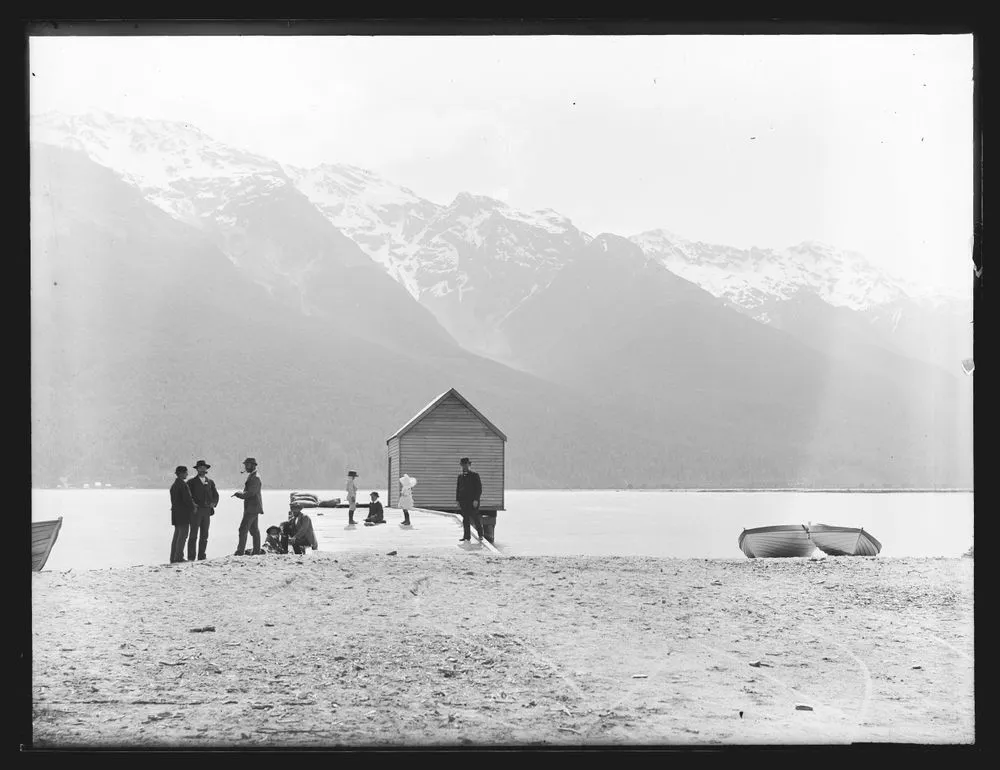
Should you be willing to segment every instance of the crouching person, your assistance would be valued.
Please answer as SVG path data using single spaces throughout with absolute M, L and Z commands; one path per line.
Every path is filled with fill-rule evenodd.
M 318 544 L 310 517 L 302 512 L 301 508 L 293 506 L 289 513 L 289 519 L 283 526 L 282 542 L 286 548 L 291 547 L 295 554 L 305 554 L 307 545 L 314 550 L 318 550 Z

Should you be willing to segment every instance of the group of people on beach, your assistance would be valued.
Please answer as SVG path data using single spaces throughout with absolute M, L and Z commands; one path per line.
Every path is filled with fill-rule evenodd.
M 247 477 L 243 491 L 234 492 L 232 496 L 243 500 L 244 510 L 238 531 L 237 556 L 271 553 L 286 554 L 291 550 L 296 554 L 305 553 L 306 547 L 318 549 L 318 542 L 309 516 L 303 512 L 303 508 L 338 507 L 341 500 L 322 501 L 308 493 L 292 493 L 288 518 L 280 525 L 269 526 L 262 541 L 257 518 L 263 514 L 262 484 L 257 472 L 257 460 L 248 456 L 242 463 Z M 211 467 L 204 459 L 195 462 L 196 475 L 189 480 L 187 466 L 176 466 L 175 479 L 170 489 L 171 505 L 171 520 L 174 530 L 170 552 L 170 563 L 205 560 L 211 518 L 220 499 L 215 482 L 206 474 Z M 467 456 L 460 459 L 462 471 L 456 483 L 456 499 L 462 515 L 463 535 L 459 542 L 471 542 L 471 526 L 475 527 L 480 540 L 493 542 L 495 518 L 481 516 L 479 509 L 482 485 L 479 475 L 471 470 L 471 461 Z M 417 480 L 405 474 L 399 479 L 400 491 L 398 505 L 404 516 L 401 526 L 411 527 L 409 512 L 414 506 L 412 492 Z M 345 484 L 348 513 L 348 526 L 355 525 L 354 515 L 357 505 L 357 471 L 350 470 Z M 370 493 L 369 513 L 364 522 L 365 526 L 374 526 L 386 523 L 378 491 Z M 252 540 L 252 549 L 247 549 L 248 535 Z

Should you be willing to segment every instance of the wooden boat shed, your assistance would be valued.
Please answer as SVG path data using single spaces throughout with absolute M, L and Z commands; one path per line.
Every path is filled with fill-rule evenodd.
M 456 480 L 461 471 L 459 462 L 462 457 L 470 457 L 471 469 L 480 475 L 483 489 L 479 510 L 485 513 L 504 510 L 505 458 L 506 435 L 453 388 L 438 396 L 387 439 L 388 455 L 388 507 L 398 507 L 400 477 L 405 473 L 418 480 L 412 495 L 416 507 L 458 513 L 455 497 Z

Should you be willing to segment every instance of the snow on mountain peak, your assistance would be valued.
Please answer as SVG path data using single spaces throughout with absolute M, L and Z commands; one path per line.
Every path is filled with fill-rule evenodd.
M 235 148 L 213 139 L 200 130 L 184 122 L 153 120 L 120 116 L 101 111 L 69 115 L 51 112 L 32 116 L 30 123 L 30 140 L 81 151 L 97 163 L 111 169 L 140 190 L 146 198 L 175 217 L 192 222 L 225 204 L 225 199 L 206 192 L 214 186 L 221 188 L 231 181 L 259 177 L 265 189 L 286 184 L 287 180 L 279 164 L 269 159 Z M 198 195 L 191 192 L 197 185 Z
M 345 164 L 336 164 L 324 163 L 310 169 L 286 165 L 285 170 L 297 185 L 302 182 L 304 187 L 308 187 L 316 194 L 317 200 L 329 204 L 332 198 L 342 200 L 346 198 L 357 199 L 369 206 L 399 206 L 409 204 L 426 202 L 410 190 L 391 183 L 373 171 Z
M 711 293 L 745 309 L 756 308 L 768 299 L 788 299 L 801 290 L 812 291 L 830 305 L 862 310 L 900 300 L 907 296 L 904 288 L 873 267 L 864 256 L 856 252 L 840 250 L 823 242 L 810 240 L 779 250 L 753 248 L 743 249 L 720 245 L 686 241 L 659 230 L 634 235 L 632 239 L 649 254 L 657 257 L 669 270 L 699 285 Z
M 569 219 L 550 208 L 541 209 L 529 212 L 514 208 L 505 202 L 488 196 L 472 194 L 468 192 L 460 192 L 445 211 L 455 212 L 459 217 L 468 217 L 468 221 L 483 222 L 490 214 L 495 214 L 513 222 L 519 222 L 555 235 L 562 235 L 570 231 L 577 232 Z
M 185 122 L 154 120 L 118 116 L 105 112 L 69 115 L 47 113 L 32 117 L 30 124 L 31 140 L 85 150 L 95 161 L 114 170 L 130 174 L 150 186 L 164 186 L 177 177 L 211 177 L 269 173 L 281 173 L 280 165 L 274 161 L 214 140 L 199 129 Z
M 651 244 L 666 245 L 681 243 L 688 243 L 687 239 L 673 232 L 660 228 L 647 231 L 633 237 L 633 241 Z

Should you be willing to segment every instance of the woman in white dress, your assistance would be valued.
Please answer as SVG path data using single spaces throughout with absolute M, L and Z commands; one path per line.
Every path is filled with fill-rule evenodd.
M 404 518 L 401 526 L 410 526 L 411 524 L 409 517 L 409 509 L 415 507 L 412 495 L 412 489 L 417 480 L 405 474 L 399 479 L 400 487 L 399 507 L 403 510 Z

